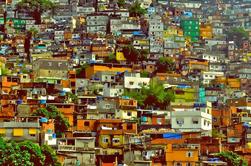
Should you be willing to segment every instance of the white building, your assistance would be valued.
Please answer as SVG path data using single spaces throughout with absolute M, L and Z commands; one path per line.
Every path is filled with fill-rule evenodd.
M 218 62 L 219 61 L 219 57 L 217 55 L 207 54 L 203 54 L 202 59 L 208 60 L 210 62 Z
M 203 85 L 204 84 L 209 84 L 210 82 L 211 81 L 215 79 L 217 77 L 225 76 L 224 75 L 224 73 L 222 72 L 215 72 L 211 71 L 210 73 L 210 71 L 208 72 L 204 71 L 201 76 L 202 78 Z
M 118 97 L 123 95 L 124 91 L 124 90 L 122 85 L 116 85 L 112 86 L 107 83 L 104 85 L 103 94 L 103 96 L 106 97 Z
M 171 113 L 171 123 L 172 129 L 174 129 L 182 131 L 189 131 L 193 132 L 202 131 L 211 131 L 212 129 L 212 115 L 204 112 L 198 111 L 176 111 Z
M 145 86 L 149 85 L 150 79 L 151 78 L 146 78 L 140 77 L 140 73 L 125 73 L 124 78 L 124 87 L 130 89 L 139 89 L 143 86 Z

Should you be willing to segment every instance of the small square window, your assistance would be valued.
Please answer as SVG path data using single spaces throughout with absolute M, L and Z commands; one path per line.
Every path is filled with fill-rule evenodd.
M 90 124 L 90 122 L 89 121 L 85 121 L 84 124 L 84 126 L 89 126 Z
M 193 118 L 192 120 L 193 124 L 199 124 L 199 120 L 197 118 Z
M 108 138 L 103 138 L 103 142 L 106 143 L 110 142 L 109 141 Z
M 127 130 L 132 130 L 133 129 L 133 125 L 130 123 L 128 123 L 127 126 Z
M 133 114 L 131 112 L 127 112 L 127 116 L 131 116 Z

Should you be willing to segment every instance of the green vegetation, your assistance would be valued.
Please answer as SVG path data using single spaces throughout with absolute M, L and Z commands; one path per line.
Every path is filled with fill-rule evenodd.
M 237 154 L 233 152 L 227 151 L 219 153 L 216 155 L 221 158 L 220 159 L 228 163 L 228 165 L 233 166 L 248 166 L 248 165 L 247 161 L 242 158 Z
M 131 45 L 127 46 L 126 46 L 122 48 L 122 51 L 127 61 L 127 62 L 132 63 L 132 62 L 134 63 L 136 62 L 145 60 L 148 53 L 148 52 L 144 50 L 140 50 L 140 51 L 136 49 Z
M 38 33 L 38 29 L 33 27 L 29 29 L 29 32 L 33 35 L 31 36 L 36 37 Z
M 45 117 L 49 119 L 54 119 L 55 121 L 55 131 L 57 135 L 57 136 L 61 137 L 64 132 L 68 130 L 69 126 L 70 126 L 68 120 L 64 118 L 63 114 L 58 110 L 56 106 L 52 105 L 49 105 L 45 108 L 41 108 L 37 110 L 32 114 L 35 116 L 40 116 Z
M 117 3 L 120 8 L 125 6 L 125 0 L 118 0 L 118 2 Z
M 227 36 L 229 41 L 234 41 L 235 43 L 238 47 L 239 49 L 242 46 L 242 42 L 240 41 L 247 40 L 249 36 L 249 35 L 247 31 L 245 31 L 245 29 L 241 27 L 239 28 L 234 27 L 234 28 L 229 29 L 227 32 Z
M 170 72 L 171 71 L 175 71 L 176 65 L 175 67 L 175 63 L 171 57 L 163 57 L 159 58 L 159 59 L 156 64 L 157 70 L 157 72 L 162 73 Z
M 138 16 L 139 17 L 145 14 L 146 14 L 146 10 L 141 7 L 141 5 L 138 0 L 137 0 L 130 6 L 129 11 L 131 17 L 137 17 Z
M 72 93 L 68 92 L 67 95 L 68 98 L 71 102 L 76 103 L 77 103 L 78 98 L 77 95 L 76 95 Z
M 85 76 L 84 75 L 85 69 L 89 67 L 90 65 L 86 63 L 87 64 L 82 65 L 78 68 L 76 70 L 76 74 L 78 78 Z
M 221 138 L 225 137 L 225 135 L 221 133 L 216 129 L 213 129 L 212 132 L 212 137 L 217 138 Z
M 61 165 L 58 161 L 56 156 L 56 152 L 50 147 L 44 144 L 41 148 L 38 144 L 36 144 L 30 141 L 25 141 L 18 143 L 17 143 L 13 141 L 7 141 L 0 137 L 0 165 L 21 166 L 19 165 L 32 166 L 36 165 L 41 166 L 45 165 L 48 166 L 57 166 Z
M 113 53 L 109 53 L 108 57 L 106 58 L 105 58 L 104 62 L 107 63 L 117 63 L 116 59 L 116 55 Z
M 41 149 L 43 154 L 44 154 L 45 158 L 44 163 L 44 165 L 49 166 L 59 166 L 61 165 L 57 158 L 57 155 L 54 149 L 53 150 L 50 146 L 46 145 L 42 145 Z
M 147 71 L 143 71 L 140 73 L 140 77 L 148 78 L 149 77 L 149 73 Z
M 10 70 L 9 70 L 6 68 L 2 67 L 1 70 L 1 75 L 7 75 L 11 73 Z
M 162 109 L 166 109 L 167 105 L 168 107 L 170 103 L 170 101 L 174 101 L 174 95 L 173 90 L 169 89 L 165 89 L 164 86 L 160 81 L 155 78 L 150 81 L 149 86 L 142 86 L 142 87 L 139 92 L 138 92 L 134 90 L 131 91 L 127 90 L 125 91 L 124 96 L 128 96 L 138 101 L 139 106 L 143 107 L 144 108 L 149 108 L 156 107 Z
M 21 11 L 28 12 L 35 20 L 37 25 L 41 23 L 41 17 L 42 13 L 48 10 L 50 10 L 54 8 L 55 6 L 53 2 L 49 0 L 22 0 L 16 4 L 16 7 L 17 11 Z

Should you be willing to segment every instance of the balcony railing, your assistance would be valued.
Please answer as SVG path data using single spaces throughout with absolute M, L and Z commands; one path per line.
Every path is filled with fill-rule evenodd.
M 59 145 L 58 147 L 58 151 L 89 151 L 94 150 L 94 146 L 93 148 L 87 147 L 77 147 L 74 145 Z
M 59 145 L 58 147 L 58 151 L 76 151 L 76 147 L 72 145 Z

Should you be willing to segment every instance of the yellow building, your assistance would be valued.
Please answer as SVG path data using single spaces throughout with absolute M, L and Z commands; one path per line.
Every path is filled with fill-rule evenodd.
M 31 57 L 33 61 L 38 60 L 36 59 L 46 58 L 51 59 L 52 57 L 52 52 L 46 52 L 44 53 L 35 53 L 31 54 Z
M 211 39 L 213 36 L 212 26 L 209 24 L 201 24 L 200 29 L 200 34 L 201 38 L 206 39 Z
M 186 145 L 178 144 L 177 146 L 173 144 L 168 144 L 166 148 L 166 160 L 167 166 L 174 166 L 172 165 L 181 166 L 195 166 L 198 161 L 199 163 L 199 150 L 196 148 L 189 147 Z
M 126 61 L 126 57 L 125 59 L 124 54 L 122 51 L 118 51 L 117 49 L 116 54 L 116 60 L 119 61 Z
M 169 27 L 168 29 L 163 32 L 163 36 L 164 38 L 168 38 L 172 36 L 183 36 L 183 30 L 179 28 L 175 27 Z

